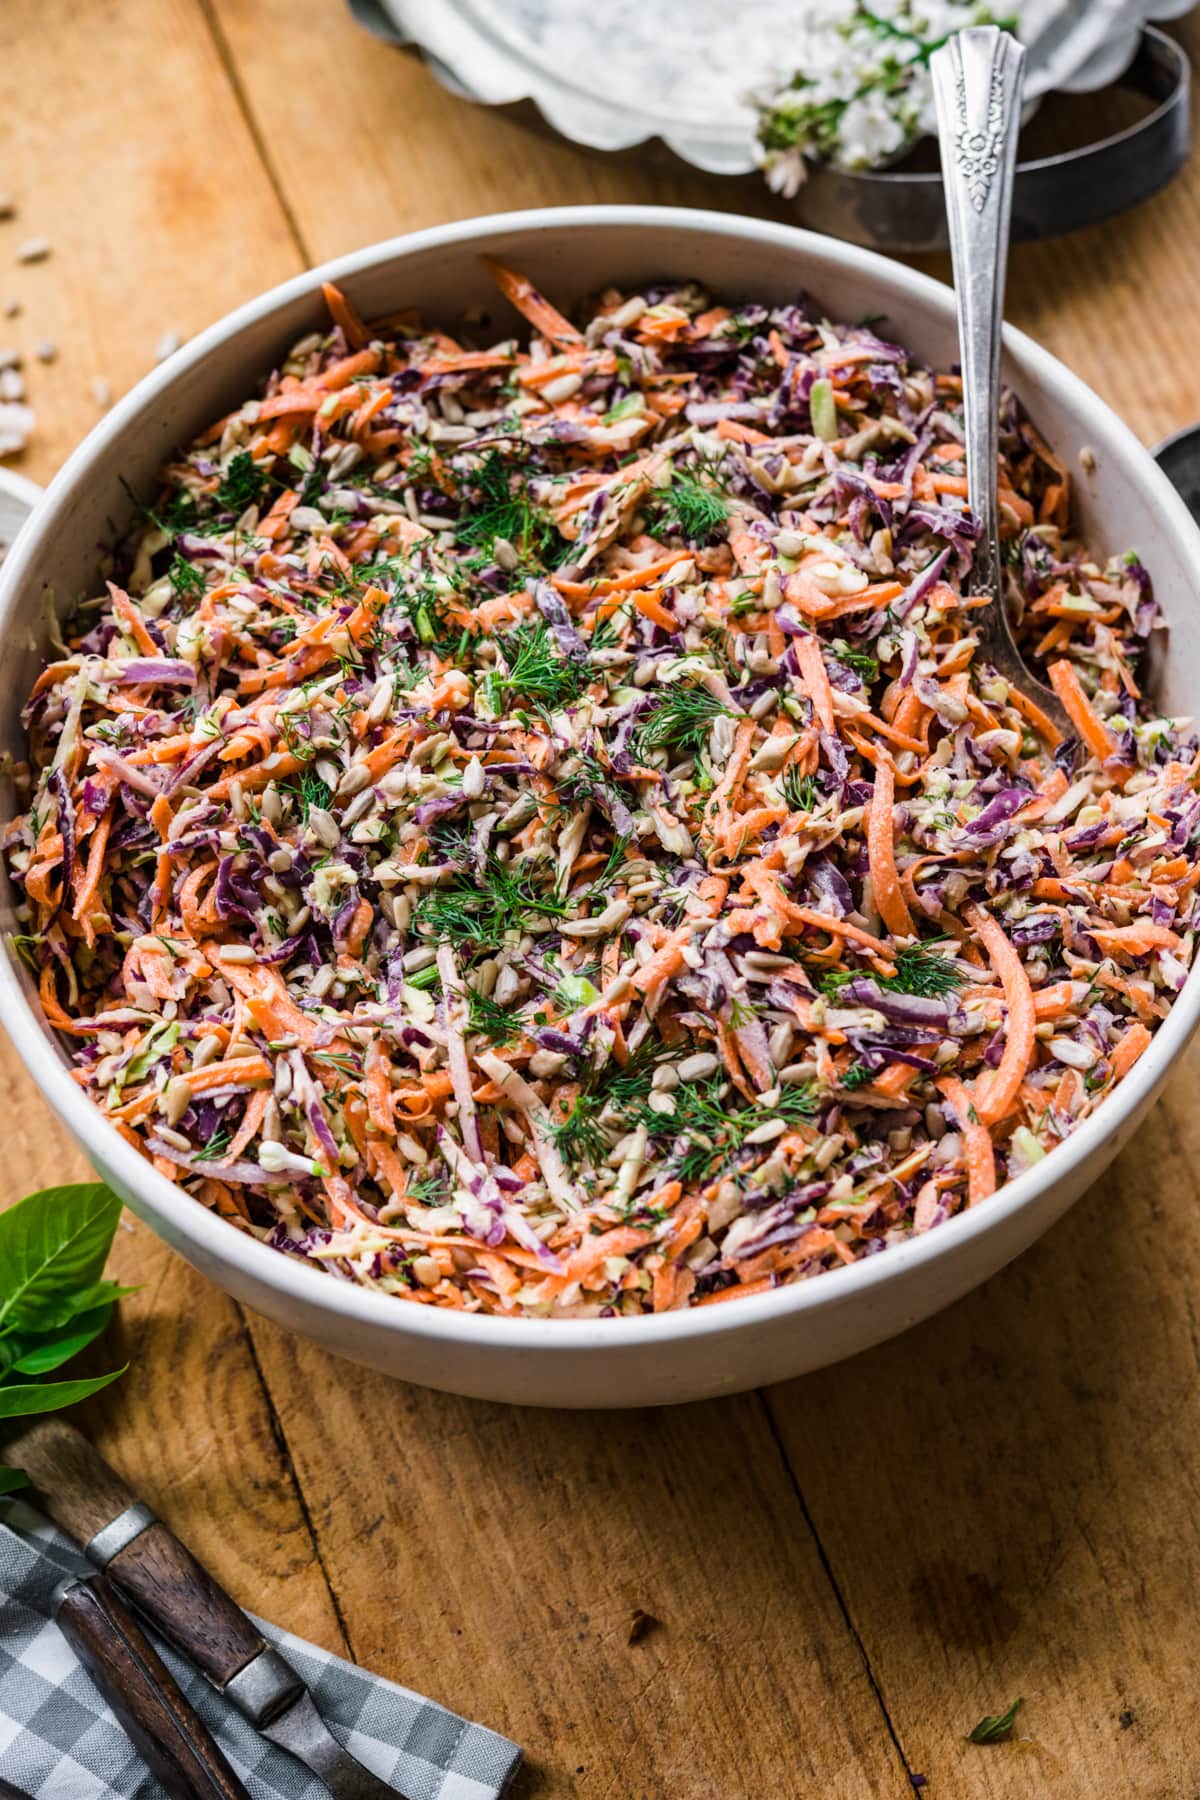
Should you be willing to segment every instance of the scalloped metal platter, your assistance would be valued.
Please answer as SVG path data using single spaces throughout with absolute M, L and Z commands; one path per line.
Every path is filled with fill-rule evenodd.
M 354 10 L 374 30 L 417 48 L 452 91 L 491 105 L 533 104 L 553 130 L 588 147 L 614 152 L 657 138 L 685 161 L 715 174 L 736 175 L 753 170 L 753 115 L 746 93 L 787 78 L 786 53 L 789 13 L 802 17 L 812 0 L 691 0 L 684 19 L 666 0 L 612 0 L 602 7 L 583 0 L 350 0 Z M 1144 23 L 1184 14 L 1194 0 L 1023 0 L 1024 32 L 1028 53 L 1026 93 L 1031 100 L 1050 91 L 1090 91 L 1115 81 L 1133 60 Z M 755 31 L 755 14 L 771 31 Z

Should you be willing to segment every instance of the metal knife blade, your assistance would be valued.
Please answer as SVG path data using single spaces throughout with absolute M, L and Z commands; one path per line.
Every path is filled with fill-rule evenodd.
M 188 1657 L 254 1728 L 299 1759 L 323 1782 L 335 1800 L 406 1800 L 405 1796 L 365 1768 L 331 1735 L 300 1676 L 266 1641 L 233 1600 L 154 1513 L 135 1497 L 120 1477 L 80 1433 L 59 1418 L 39 1418 L 5 1446 L 35 1483 L 43 1509 L 70 1535 L 146 1617 Z
M 309 1692 L 305 1689 L 301 1696 L 281 1715 L 258 1728 L 264 1736 L 293 1755 L 310 1769 L 338 1800 L 397 1800 L 398 1791 L 376 1776 L 337 1742 L 320 1716 Z

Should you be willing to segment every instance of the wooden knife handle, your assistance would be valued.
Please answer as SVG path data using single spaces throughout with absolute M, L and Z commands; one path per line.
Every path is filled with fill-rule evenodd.
M 8 1433 L 5 1439 L 5 1457 L 23 1468 L 40 1492 L 40 1503 L 50 1517 L 82 1547 L 109 1522 L 135 1503 L 136 1497 L 81 1433 L 59 1417 L 38 1417 L 16 1434 Z
M 97 1684 L 131 1742 L 173 1800 L 248 1800 L 245 1790 L 208 1731 L 113 1590 L 100 1574 L 74 1582 L 65 1590 L 58 1606 L 57 1622 Z
M 102 1566 L 151 1621 L 219 1687 L 223 1687 L 267 1646 L 236 1604 L 165 1525 L 156 1519 Z M 126 1484 L 79 1432 L 58 1418 L 42 1418 L 6 1442 L 5 1455 L 25 1471 L 38 1489 L 38 1500 L 49 1516 L 85 1548 L 100 1531 L 136 1502 Z

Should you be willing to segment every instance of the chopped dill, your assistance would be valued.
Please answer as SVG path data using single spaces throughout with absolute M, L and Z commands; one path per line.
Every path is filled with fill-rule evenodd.
M 206 591 L 206 582 L 203 572 L 182 555 L 176 553 L 167 572 L 174 593 L 181 598 L 200 599 Z
M 726 1076 L 718 1073 L 705 1081 L 682 1084 L 668 1092 L 674 1108 L 670 1115 L 658 1112 L 640 1095 L 633 1098 L 626 1116 L 630 1125 L 643 1124 L 653 1137 L 672 1139 L 678 1155 L 677 1166 L 680 1178 L 688 1184 L 711 1178 L 737 1154 L 749 1133 L 772 1117 L 781 1117 L 790 1123 L 810 1116 L 816 1109 L 816 1095 L 811 1083 L 801 1083 L 781 1089 L 779 1102 L 771 1109 L 730 1105 L 730 1085 Z
M 445 1185 L 444 1173 L 439 1170 L 427 1169 L 416 1173 L 410 1172 L 407 1177 L 405 1200 L 418 1205 L 429 1206 L 439 1204 L 444 1197 Z
M 307 821 L 313 807 L 328 809 L 333 796 L 329 785 L 310 768 L 306 768 L 293 783 L 284 784 L 284 791 L 291 794 L 298 803 L 303 821 Z
M 653 708 L 637 727 L 633 739 L 634 754 L 640 758 L 657 749 L 695 754 L 704 746 L 712 723 L 720 716 L 735 716 L 706 686 L 673 683 L 661 693 Z
M 216 493 L 216 503 L 219 510 L 240 513 L 259 500 L 267 483 L 266 471 L 257 466 L 248 452 L 241 451 L 232 457 L 226 469 Z
M 499 641 L 508 670 L 492 669 L 486 676 L 483 685 L 486 698 L 493 713 L 500 715 L 509 696 L 516 695 L 554 711 L 578 697 L 587 679 L 586 666 L 569 660 L 562 655 L 552 634 L 542 621 L 517 626 Z
M 812 813 L 822 797 L 815 775 L 802 774 L 793 766 L 786 771 L 781 786 L 783 797 L 792 811 Z
M 233 1133 L 229 1126 L 221 1125 L 205 1143 L 202 1149 L 196 1152 L 194 1160 L 199 1162 L 217 1161 L 225 1155 L 232 1141 Z
M 595 1106 L 581 1093 L 573 1102 L 569 1113 L 552 1124 L 549 1129 L 552 1142 L 565 1162 L 573 1168 L 585 1162 L 594 1164 L 603 1160 L 608 1153 L 608 1144 L 597 1122 Z
M 615 840 L 604 864 L 594 877 L 587 890 L 590 894 L 605 893 L 629 857 L 630 838 L 626 835 L 618 835 Z
M 879 987 L 885 990 L 929 998 L 939 998 L 950 994 L 963 984 L 963 977 L 948 958 L 942 954 L 930 943 L 905 947 L 895 952 L 896 974 L 891 977 L 874 977 Z M 834 970 L 822 977 L 821 985 L 824 992 L 834 994 L 857 976 L 861 971 Z
M 708 545 L 729 520 L 729 502 L 719 488 L 708 484 L 692 472 L 674 471 L 667 485 L 653 491 L 645 506 L 647 528 L 652 532 L 676 531 L 688 544 L 699 547 Z
M 856 1063 L 846 1070 L 838 1079 L 838 1086 L 849 1091 L 854 1091 L 863 1086 L 868 1085 L 875 1079 L 875 1072 L 863 1063 Z
M 500 451 L 492 449 L 486 455 L 466 483 L 468 508 L 456 530 L 456 542 L 461 546 L 474 547 L 492 556 L 497 538 L 507 541 L 522 558 L 530 558 L 551 566 L 562 560 L 569 547 L 547 515 L 532 500 L 519 470 L 514 488 L 510 466 Z
M 533 870 L 526 866 L 515 869 L 489 856 L 483 869 L 457 872 L 449 882 L 428 891 L 417 904 L 414 923 L 427 938 L 498 946 L 509 933 L 527 929 L 529 917 L 564 918 L 568 908 L 556 890 L 539 891 Z
M 523 1028 L 520 1019 L 487 996 L 468 986 L 467 993 L 469 1012 L 469 1031 L 483 1035 L 491 1044 L 502 1047 L 513 1042 L 521 1033 Z

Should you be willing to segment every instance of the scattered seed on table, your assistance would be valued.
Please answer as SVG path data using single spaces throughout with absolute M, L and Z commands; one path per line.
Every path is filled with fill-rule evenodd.
M 112 390 L 108 381 L 102 377 L 95 377 L 91 383 L 91 390 L 94 401 L 99 408 L 105 410 L 112 404 Z
M 11 347 L 1 347 L 0 352 L 0 370 L 6 370 L 18 368 L 22 360 L 20 351 Z
M 15 204 L 10 196 L 6 194 L 0 194 L 0 219 L 10 219 L 14 214 L 16 209 Z
M 35 415 L 28 406 L 17 403 L 0 403 L 0 456 L 5 456 L 25 448 L 35 423 Z
M 155 349 L 155 359 L 157 363 L 164 361 L 181 347 L 182 341 L 180 334 L 174 331 L 169 331 L 162 334 L 158 340 Z
M 19 370 L 13 366 L 0 369 L 0 401 L 9 402 L 22 401 L 26 395 L 25 381 Z
M 21 301 L 14 296 L 9 296 L 4 300 L 2 309 L 5 317 L 15 317 L 21 310 Z
M 23 241 L 16 249 L 16 258 L 19 262 L 30 263 L 43 260 L 50 256 L 52 249 L 51 241 L 44 237 L 34 237 Z
M 58 347 L 54 341 L 46 338 L 40 338 L 35 345 L 35 355 L 40 362 L 47 363 L 54 361 L 58 353 Z

